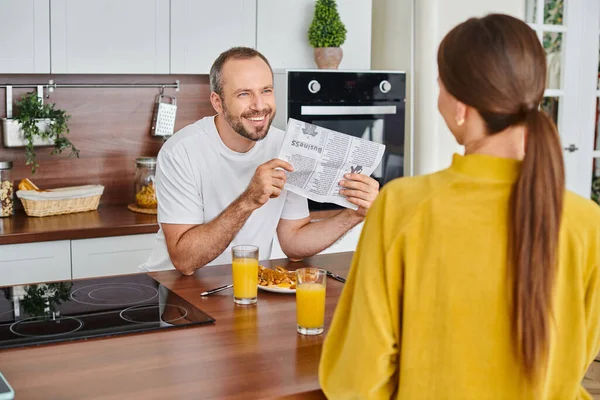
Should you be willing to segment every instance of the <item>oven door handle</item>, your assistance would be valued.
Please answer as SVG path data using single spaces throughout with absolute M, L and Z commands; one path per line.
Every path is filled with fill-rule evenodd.
M 301 115 L 381 115 L 383 114 L 388 115 L 397 113 L 397 106 L 393 105 L 383 105 L 381 106 L 301 106 Z

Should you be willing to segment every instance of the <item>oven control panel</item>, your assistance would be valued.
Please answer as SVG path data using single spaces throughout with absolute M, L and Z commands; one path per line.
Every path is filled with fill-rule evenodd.
M 351 71 L 329 70 L 290 70 L 287 77 L 288 101 L 295 102 L 353 102 L 357 103 L 375 101 L 393 102 L 405 100 L 406 76 L 405 72 L 383 71 Z
M 390 91 L 392 87 L 390 82 L 386 80 L 382 80 L 379 86 L 379 87 L 382 93 L 387 93 Z
M 320 83 L 316 80 L 311 80 L 308 85 L 308 89 L 312 94 L 318 93 L 321 88 L 321 87 Z

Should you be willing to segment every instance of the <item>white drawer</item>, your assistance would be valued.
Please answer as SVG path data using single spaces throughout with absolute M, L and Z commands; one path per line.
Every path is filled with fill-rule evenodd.
M 71 279 L 70 240 L 64 240 L 62 241 L 56 241 L 16 244 L 0 245 L 0 286 L 4 286 L 60 280 L 67 280 Z
M 156 234 L 144 234 L 86 239 L 72 240 L 72 271 L 73 279 L 82 278 L 135 273 L 139 272 L 138 266 L 147 260 L 151 253 L 153 247 Z

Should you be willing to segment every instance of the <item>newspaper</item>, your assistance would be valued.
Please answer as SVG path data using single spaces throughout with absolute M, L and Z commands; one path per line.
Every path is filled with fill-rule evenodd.
M 351 203 L 344 196 L 339 193 L 340 188 L 339 183 L 346 173 L 360 173 L 370 176 L 380 163 L 385 149 L 383 144 L 348 135 L 290 118 L 287 127 L 283 145 L 278 158 L 289 162 L 294 168 L 294 172 L 286 172 L 287 180 L 284 188 L 288 190 L 317 202 L 326 202 L 357 210 L 358 206 Z

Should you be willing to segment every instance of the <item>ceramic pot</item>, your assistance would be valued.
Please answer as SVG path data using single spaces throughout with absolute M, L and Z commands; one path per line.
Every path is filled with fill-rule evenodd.
M 342 48 L 338 47 L 326 47 L 322 48 L 314 48 L 314 58 L 317 65 L 319 69 L 337 69 L 342 59 L 343 53 Z

